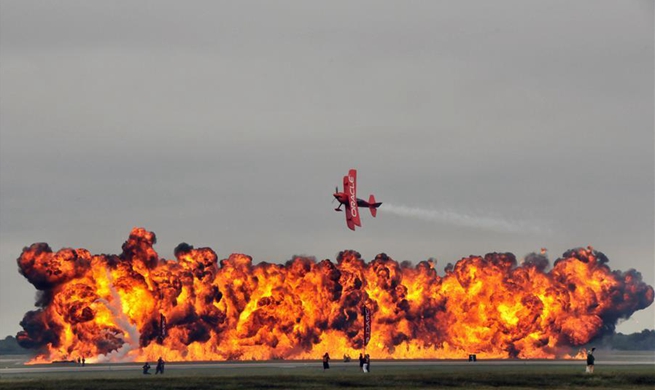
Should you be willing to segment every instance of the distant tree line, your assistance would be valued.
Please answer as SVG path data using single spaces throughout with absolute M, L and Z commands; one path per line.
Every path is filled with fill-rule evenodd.
M 655 351 L 655 330 L 644 329 L 643 331 L 626 335 L 621 333 L 618 333 L 607 335 L 595 343 L 590 344 L 598 348 L 628 351 Z
M 618 350 L 635 351 L 655 351 L 655 330 L 644 329 L 643 331 L 627 335 L 619 333 L 607 335 L 594 343 L 590 344 L 589 348 L 594 345 L 597 348 Z M 12 336 L 7 336 L 4 340 L 0 340 L 0 355 L 18 355 L 33 354 L 34 351 L 22 348 L 18 343 L 16 338 Z
M 12 336 L 7 336 L 4 340 L 0 340 L 0 355 L 20 355 L 33 354 L 33 351 L 22 348 L 18 343 L 16 338 Z

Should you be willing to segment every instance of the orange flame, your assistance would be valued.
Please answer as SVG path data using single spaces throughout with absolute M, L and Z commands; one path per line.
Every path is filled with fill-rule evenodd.
M 634 269 L 624 273 L 608 269 L 606 256 L 592 248 L 569 250 L 550 267 L 544 253 L 529 255 L 520 266 L 512 253 L 491 253 L 482 257 L 472 256 L 447 266 L 443 278 L 437 274 L 432 259 L 413 266 L 408 262 L 398 263 L 382 253 L 367 264 L 356 251 L 342 251 L 335 262 L 297 257 L 283 265 L 264 263 L 253 265 L 251 257 L 237 253 L 219 262 L 211 248 L 198 248 L 182 243 L 175 250 L 176 260 L 162 260 L 154 250 L 155 235 L 141 228 L 134 228 L 120 255 L 93 255 L 85 249 L 62 249 L 54 254 L 47 244 L 38 243 L 24 249 L 18 261 L 21 273 L 40 291 L 37 303 L 40 309 L 26 313 L 17 337 L 22 346 L 40 350 L 33 363 L 86 357 L 88 362 L 154 360 L 160 356 L 169 361 L 217 360 L 315 359 L 327 351 L 337 354 L 358 355 L 363 349 L 376 358 L 461 358 L 475 352 L 482 358 L 560 358 L 605 332 L 613 331 L 618 320 L 652 304 L 654 292 Z M 363 306 L 370 308 L 372 325 L 369 345 L 364 346 Z

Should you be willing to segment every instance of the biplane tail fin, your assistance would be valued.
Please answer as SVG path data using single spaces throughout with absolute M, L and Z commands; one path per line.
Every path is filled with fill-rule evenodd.
M 368 202 L 369 206 L 368 206 L 372 216 L 375 217 L 376 217 L 377 212 L 377 208 L 383 203 L 381 202 L 376 203 L 376 201 L 373 194 L 371 194 Z

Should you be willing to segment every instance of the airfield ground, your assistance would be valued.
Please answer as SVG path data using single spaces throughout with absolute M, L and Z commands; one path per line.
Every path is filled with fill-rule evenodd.
M 605 389 L 655 389 L 655 352 L 637 353 L 610 353 L 598 354 L 596 372 L 592 375 L 584 374 L 585 362 L 578 360 L 520 360 L 496 360 L 471 362 L 450 360 L 386 361 L 372 361 L 370 373 L 361 373 L 357 362 L 332 362 L 330 370 L 323 371 L 320 361 L 223 362 L 167 363 L 164 375 L 142 375 L 140 363 L 114 364 L 90 364 L 82 367 L 72 364 L 60 364 L 25 366 L 19 358 L 0 359 L 0 388 L 9 390 L 20 389 L 215 389 L 328 389 L 332 388 L 405 389 L 467 388 L 482 389 L 573 389 L 582 388 Z

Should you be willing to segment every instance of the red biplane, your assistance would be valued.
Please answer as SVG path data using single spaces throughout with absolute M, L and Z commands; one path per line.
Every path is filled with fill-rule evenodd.
M 361 226 L 361 222 L 358 207 L 368 207 L 373 217 L 376 217 L 377 208 L 383 203 L 375 201 L 374 195 L 371 194 L 368 201 L 363 200 L 356 197 L 357 185 L 357 171 L 354 169 L 350 169 L 348 175 L 343 177 L 344 192 L 339 192 L 337 187 L 333 197 L 340 202 L 339 207 L 334 210 L 338 211 L 342 211 L 340 206 L 345 205 L 345 210 L 347 226 L 352 230 L 355 230 L 355 226 Z

